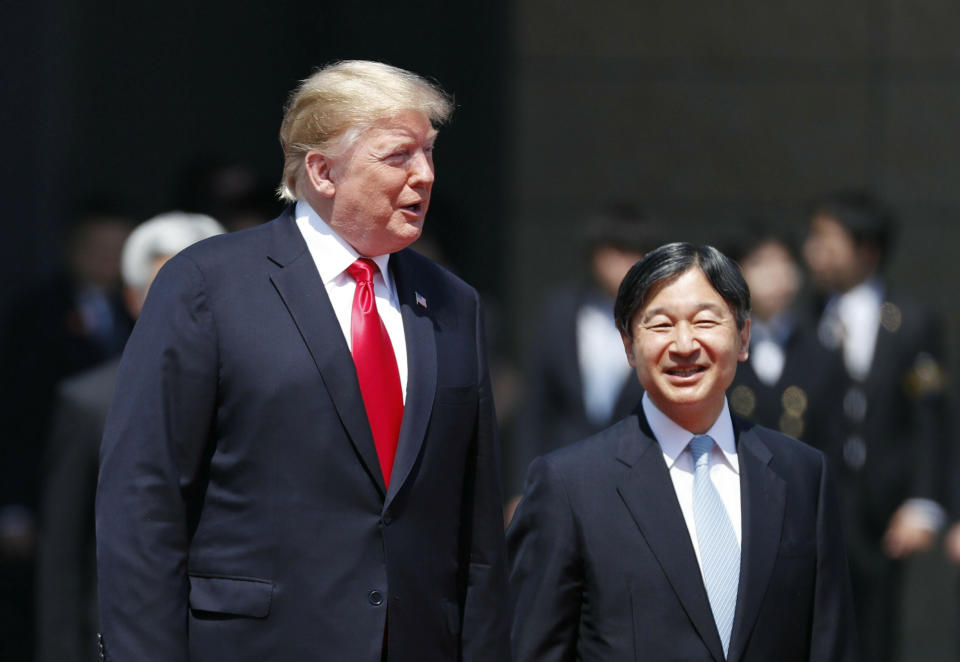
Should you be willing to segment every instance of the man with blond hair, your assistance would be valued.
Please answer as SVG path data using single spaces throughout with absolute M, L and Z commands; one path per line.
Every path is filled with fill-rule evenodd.
M 438 126 L 450 117 L 452 102 L 438 87 L 407 71 L 374 62 L 347 61 L 320 69 L 293 92 L 280 130 L 285 162 L 280 194 L 292 204 L 271 223 L 194 246 L 169 262 L 158 275 L 126 351 L 102 449 L 97 521 L 103 654 L 117 662 L 291 661 L 407 662 L 509 660 L 507 598 L 497 445 L 479 299 L 473 288 L 407 248 L 421 233 L 434 181 L 432 154 Z

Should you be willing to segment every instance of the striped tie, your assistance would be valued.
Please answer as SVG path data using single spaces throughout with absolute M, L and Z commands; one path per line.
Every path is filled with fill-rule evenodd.
M 695 463 L 693 497 L 694 517 L 705 585 L 710 605 L 722 644 L 725 657 L 728 652 L 736 603 L 740 570 L 740 550 L 734 530 L 720 496 L 710 478 L 709 471 L 709 453 L 715 441 L 707 435 L 694 436 L 689 445 Z

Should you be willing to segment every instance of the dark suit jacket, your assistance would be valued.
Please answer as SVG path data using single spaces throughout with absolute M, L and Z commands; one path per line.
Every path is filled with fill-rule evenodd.
M 114 391 L 120 359 L 116 359 L 64 381 L 60 386 L 44 468 L 37 570 L 37 662 L 84 662 L 95 659 L 97 648 L 96 560 L 95 556 L 94 507 L 98 467 L 98 454 L 108 410 Z
M 844 524 L 848 536 L 851 561 L 872 572 L 879 572 L 888 560 L 882 551 L 881 540 L 895 510 L 909 498 L 939 499 L 942 493 L 939 478 L 944 449 L 946 396 L 941 337 L 938 323 L 927 309 L 909 300 L 891 297 L 883 305 L 874 354 L 869 373 L 863 382 L 847 381 L 844 399 L 858 401 L 862 407 L 844 407 L 844 415 L 838 418 L 839 434 L 823 438 L 833 445 L 821 447 L 839 468 L 838 481 L 842 503 L 846 512 Z M 862 439 L 866 451 L 862 467 L 850 463 L 843 446 L 852 439 Z
M 513 643 L 516 662 L 623 662 L 636 660 L 693 662 L 724 659 L 695 554 L 664 459 L 640 409 L 634 414 L 591 438 L 536 460 L 531 466 L 526 491 L 508 533 L 514 613 Z M 856 660 L 848 579 L 833 485 L 822 454 L 796 440 L 735 418 L 741 485 L 743 524 L 742 571 L 728 659 L 747 662 L 837 661 Z
M 843 396 L 848 383 L 839 351 L 826 348 L 819 340 L 814 326 L 806 320 L 797 320 L 783 344 L 785 362 L 780 376 L 776 383 L 769 385 L 759 379 L 750 361 L 740 364 L 733 382 L 727 393 L 732 412 L 749 420 L 825 449 L 836 445 L 843 429 Z
M 351 355 L 314 263 L 295 224 L 292 208 L 269 224 L 196 244 L 171 260 L 158 275 L 122 360 L 118 386 L 103 442 L 97 512 L 101 618 L 108 659 L 119 662 L 290 661 L 309 660 L 380 661 L 385 629 L 390 662 L 509 660 L 506 573 L 494 419 L 477 292 L 410 249 L 395 254 L 390 262 L 400 299 L 410 368 L 405 411 L 390 488 L 385 490 Z
M 516 494 L 521 491 L 527 467 L 534 458 L 590 436 L 628 415 L 637 406 L 643 394 L 643 390 L 632 369 L 625 377 L 609 420 L 596 423 L 587 416 L 584 403 L 583 382 L 578 356 L 577 319 L 580 309 L 593 298 L 600 296 L 589 285 L 563 287 L 549 297 L 541 318 L 530 357 L 529 383 L 520 431 L 512 449 L 510 489 Z

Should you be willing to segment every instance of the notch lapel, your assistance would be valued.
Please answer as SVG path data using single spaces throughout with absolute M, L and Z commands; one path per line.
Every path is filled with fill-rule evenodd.
M 440 303 L 431 295 L 428 283 L 418 283 L 417 274 L 407 249 L 393 255 L 390 260 L 391 270 L 395 279 L 404 327 L 405 342 L 407 349 L 407 395 L 391 480 L 384 504 L 386 510 L 407 480 L 421 452 L 436 393 L 437 375 L 437 356 L 434 320 L 430 313 L 429 301 L 435 306 Z M 416 302 L 417 293 L 428 305 Z
M 274 243 L 268 256 L 275 266 L 270 275 L 270 279 L 293 319 L 313 359 L 350 440 L 367 471 L 383 496 L 385 492 L 384 482 L 351 355 L 342 331 L 314 262 L 296 225 L 292 206 L 275 222 Z
M 717 662 L 724 661 L 722 646 L 703 583 L 700 569 L 671 478 L 658 443 L 653 436 L 639 407 L 638 414 L 629 418 L 619 445 L 617 459 L 632 469 L 617 488 L 619 493 L 697 632 Z
M 734 417 L 738 457 L 741 470 L 741 505 L 743 519 L 741 575 L 728 659 L 732 661 L 739 660 L 759 614 L 760 607 L 770 580 L 780 542 L 785 506 L 785 481 L 769 467 L 773 455 L 756 432 L 756 428 Z

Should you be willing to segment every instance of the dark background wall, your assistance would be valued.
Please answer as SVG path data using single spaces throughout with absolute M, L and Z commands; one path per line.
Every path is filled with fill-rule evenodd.
M 381 5 L 288 0 L 271 3 L 203 2 L 124 3 L 47 0 L 38 4 L 6 2 L 0 16 L 0 39 L 4 44 L 0 67 L 4 91 L 0 122 L 7 151 L 0 188 L 4 201 L 2 254 L 5 273 L 26 275 L 52 267 L 51 240 L 63 230 L 75 201 L 90 195 L 115 195 L 140 218 L 181 204 L 184 172 L 201 160 L 230 159 L 250 163 L 272 183 L 279 179 L 282 157 L 276 136 L 288 91 L 317 66 L 337 59 L 360 58 L 382 60 L 437 79 L 456 96 L 455 122 L 442 134 L 437 157 L 441 183 L 436 196 L 437 206 L 449 219 L 432 227 L 456 263 L 471 271 L 483 289 L 496 288 L 501 270 L 496 243 L 503 202 L 502 131 L 508 113 L 501 90 L 508 52 L 506 15 L 495 3 L 449 3 L 419 0 Z M 6 300 L 16 284 L 3 277 L 0 296 Z
M 575 239 L 581 214 L 592 205 L 611 198 L 637 201 L 666 218 L 675 230 L 675 237 L 714 240 L 750 214 L 771 214 L 788 222 L 797 220 L 805 199 L 838 187 L 869 187 L 884 196 L 898 211 L 904 228 L 892 264 L 893 281 L 945 312 L 955 347 L 960 321 L 953 290 L 935 285 L 960 278 L 954 254 L 960 243 L 960 160 L 956 157 L 960 142 L 960 40 L 960 5 L 942 0 L 812 0 L 804 3 L 733 1 L 720 3 L 657 0 L 584 3 L 527 0 L 516 5 L 512 20 L 517 53 L 510 82 L 516 92 L 509 197 L 513 241 L 512 282 L 522 283 L 517 310 L 522 315 L 537 292 L 578 263 Z M 520 260 L 533 244 L 552 254 L 550 261 Z
M 960 4 L 946 0 L 811 0 L 804 2 L 622 0 L 582 3 L 535 0 L 448 3 L 424 0 L 387 3 L 281 0 L 271 3 L 175 0 L 163 3 L 47 0 L 0 4 L 0 129 L 5 149 L 0 172 L 0 305 L 5 304 L 24 281 L 53 270 L 57 257 L 53 248 L 69 220 L 73 201 L 90 194 L 115 193 L 140 219 L 181 204 L 184 171 L 202 159 L 227 158 L 249 162 L 272 183 L 280 173 L 281 156 L 276 137 L 286 94 L 317 65 L 343 57 L 381 59 L 435 78 L 456 95 L 458 110 L 438 145 L 438 183 L 429 225 L 458 271 L 502 303 L 499 321 L 504 350 L 521 361 L 542 291 L 579 271 L 579 221 L 586 209 L 611 199 L 637 201 L 666 219 L 678 238 L 714 240 L 748 216 L 763 212 L 796 223 L 805 198 L 841 186 L 870 186 L 898 209 L 904 226 L 891 273 L 900 286 L 938 309 L 947 321 L 951 348 L 960 343 L 960 308 L 955 304 L 956 250 L 960 244 L 960 158 Z M 912 569 L 917 579 L 909 619 L 916 660 L 944 660 L 953 657 L 951 574 L 934 555 Z

